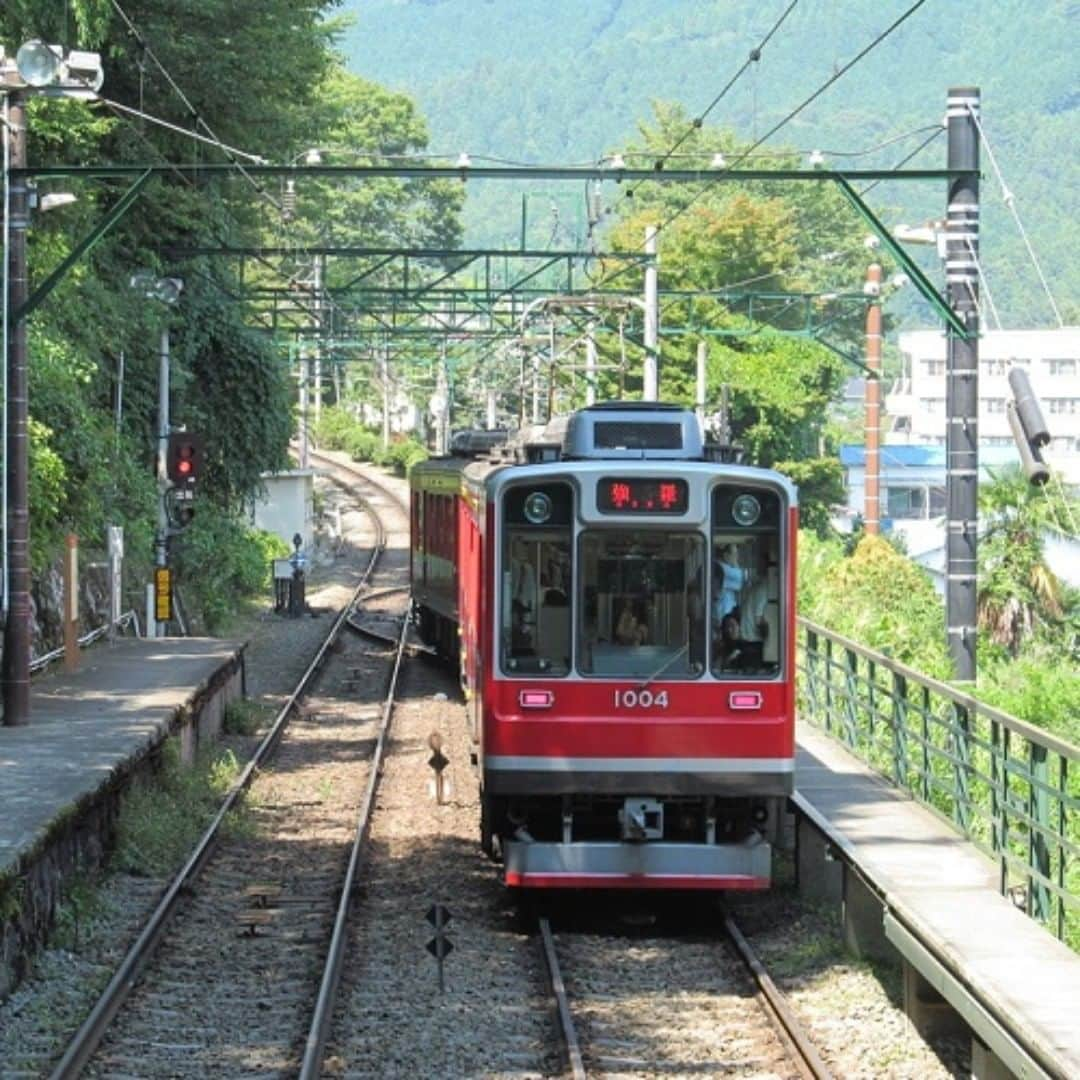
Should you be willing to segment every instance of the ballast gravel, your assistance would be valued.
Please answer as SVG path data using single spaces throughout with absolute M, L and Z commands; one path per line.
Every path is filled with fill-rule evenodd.
M 460 701 L 449 676 L 433 671 L 408 677 L 376 815 L 327 1063 L 326 1075 L 420 1078 L 435 1077 L 539 1077 L 559 1072 L 539 961 L 514 903 L 498 882 L 497 870 L 479 853 L 476 793 Z M 970 1040 L 959 1036 L 926 1044 L 902 1013 L 898 970 L 858 963 L 843 955 L 838 913 L 804 904 L 782 881 L 770 895 L 736 898 L 733 905 L 740 924 L 838 1077 L 922 1080 L 970 1075 Z M 79 920 L 66 919 L 60 945 L 41 952 L 31 975 L 0 1008 L 0 1079 L 43 1077 L 105 982 L 156 899 L 164 881 L 113 874 L 101 881 Z M 302 670 L 329 617 L 359 575 L 364 515 L 346 510 L 340 556 L 325 555 L 310 574 L 308 603 L 326 613 L 298 620 L 256 615 L 241 634 L 250 638 L 247 667 L 249 695 L 279 705 Z M 598 1007 L 622 1016 L 628 1008 L 647 1016 L 661 994 L 670 1002 L 695 1000 L 709 990 L 665 935 L 664 950 L 671 950 L 667 986 L 658 989 L 654 966 L 634 949 L 654 947 L 615 936 L 605 943 L 619 969 L 618 992 Z M 434 934 L 424 915 L 434 902 L 444 903 L 453 915 L 447 932 L 455 948 L 445 961 L 445 990 L 438 990 L 436 964 L 425 947 Z M 428 735 L 435 730 L 443 735 L 451 789 L 446 806 L 436 806 L 430 786 Z M 607 1075 L 641 1076 L 609 1030 Z M 730 1075 L 722 1060 L 683 1073 L 665 1072 L 664 1077 Z M 321 479 L 318 486 L 331 509 L 340 498 L 335 487 Z M 370 469 L 380 482 L 404 492 L 404 481 Z M 267 1063 L 283 1059 L 285 1049 L 267 1046 Z M 238 757 L 253 740 L 233 737 Z M 391 544 L 408 544 L 398 533 Z

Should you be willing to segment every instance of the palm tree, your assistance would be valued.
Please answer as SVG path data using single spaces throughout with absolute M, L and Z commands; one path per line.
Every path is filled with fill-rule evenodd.
M 991 483 L 982 487 L 979 500 L 981 516 L 985 529 L 979 548 L 979 565 L 978 623 L 994 642 L 1003 646 L 1015 657 L 1023 644 L 1041 624 L 1063 620 L 1065 589 L 1045 561 L 1043 535 L 1045 529 L 1056 522 L 1052 505 L 1042 492 L 1030 486 L 1020 468 L 1015 466 L 994 475 Z

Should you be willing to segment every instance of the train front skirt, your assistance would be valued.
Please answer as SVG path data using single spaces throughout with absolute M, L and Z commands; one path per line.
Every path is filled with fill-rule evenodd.
M 518 839 L 506 840 L 503 851 L 506 883 L 510 887 L 730 890 L 760 890 L 770 887 L 771 847 L 760 834 L 753 834 L 740 843 L 724 844 L 669 843 L 660 841 L 555 843 Z

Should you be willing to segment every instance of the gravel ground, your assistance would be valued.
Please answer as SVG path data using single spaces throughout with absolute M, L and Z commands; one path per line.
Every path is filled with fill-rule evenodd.
M 328 1071 L 347 1076 L 529 1077 L 552 1074 L 556 1067 L 539 958 L 513 906 L 478 847 L 475 788 L 454 680 L 436 669 L 413 666 L 407 676 L 372 834 L 372 847 L 346 965 Z M 857 963 L 843 956 L 837 914 L 806 906 L 782 883 L 768 896 L 738 899 L 734 907 L 740 923 L 839 1077 L 933 1078 L 969 1075 L 969 1041 L 955 1038 L 927 1047 L 902 1014 L 897 971 Z M 79 923 L 57 934 L 57 946 L 41 953 L 34 974 L 0 1009 L 0 1078 L 40 1077 L 108 978 L 165 882 L 116 874 L 104 879 Z M 230 636 L 250 638 L 247 665 L 249 695 L 260 703 L 278 705 L 290 691 L 330 617 L 351 590 L 360 572 L 365 517 L 346 511 L 340 554 L 326 546 L 309 572 L 308 599 L 316 617 L 290 621 L 260 612 L 230 630 Z M 722 973 L 700 973 L 677 937 L 653 932 L 632 941 L 615 935 L 615 961 L 625 985 L 605 1007 L 621 1018 L 628 1009 L 648 1015 L 670 997 L 705 1009 Z M 432 931 L 423 916 L 434 900 L 451 908 L 454 951 L 446 961 L 446 992 L 438 992 L 434 961 L 423 948 Z M 427 737 L 434 729 L 443 733 L 452 791 L 448 804 L 437 808 L 429 791 Z M 702 1059 L 692 1076 L 729 1075 L 721 1051 L 714 1071 Z M 283 1060 L 264 1060 L 267 1075 L 292 1075 Z M 342 498 L 333 486 L 319 482 L 329 508 Z M 399 532 L 390 541 L 400 552 L 407 544 Z M 233 737 L 238 756 L 251 741 Z M 129 1064 L 135 1075 L 161 1076 Z M 771 1058 L 766 1054 L 761 1075 L 770 1075 Z M 581 897 L 576 903 L 588 910 L 596 901 Z M 682 1022 L 699 1026 L 688 1008 Z M 403 481 L 381 478 L 401 491 Z
M 0 1079 L 44 1076 L 104 987 L 168 882 L 166 878 L 138 877 L 122 873 L 108 873 L 92 882 L 79 882 L 81 919 L 73 922 L 70 916 L 63 918 L 50 946 L 37 955 L 32 973 L 0 1008 Z M 328 628 L 330 620 L 355 589 L 370 550 L 371 534 L 369 517 L 327 480 L 318 480 L 318 488 L 329 514 L 340 504 L 343 536 L 329 543 L 324 537 L 308 574 L 307 599 L 313 615 L 292 621 L 264 609 L 253 611 L 230 628 L 229 638 L 250 640 L 246 656 L 248 694 L 251 699 L 276 711 L 289 695 Z M 257 743 L 257 737 L 228 736 L 224 742 L 244 761 Z

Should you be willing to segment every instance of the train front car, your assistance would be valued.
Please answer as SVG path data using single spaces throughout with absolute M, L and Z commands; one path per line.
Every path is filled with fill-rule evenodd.
M 486 478 L 491 648 L 483 692 L 481 752 L 484 843 L 501 847 L 507 885 L 543 888 L 761 889 L 770 883 L 771 835 L 793 782 L 795 489 L 777 472 L 707 461 L 697 418 L 682 408 L 652 404 L 594 406 L 571 416 L 560 461 L 496 470 Z

